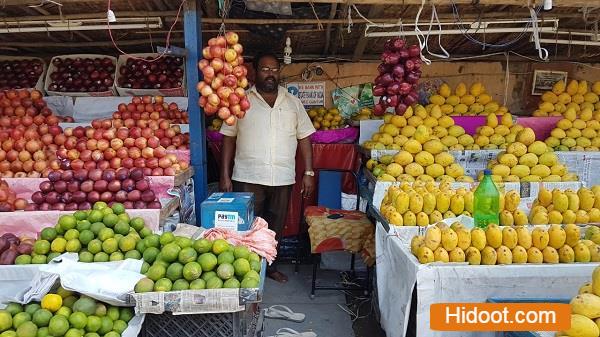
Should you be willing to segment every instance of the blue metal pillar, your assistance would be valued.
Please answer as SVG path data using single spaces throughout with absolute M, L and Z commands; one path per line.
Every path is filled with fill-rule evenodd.
M 198 0 L 187 0 L 184 16 L 184 28 L 185 46 L 187 51 L 186 62 L 186 70 L 188 94 L 188 107 L 190 135 L 190 149 L 191 165 L 194 169 L 194 185 L 195 205 L 196 225 L 201 226 L 200 203 L 206 199 L 207 195 L 207 166 L 206 145 L 204 115 L 202 110 L 198 104 L 199 94 L 196 90 L 196 84 L 200 78 L 198 66 L 198 62 L 201 57 L 202 45 L 201 13 Z

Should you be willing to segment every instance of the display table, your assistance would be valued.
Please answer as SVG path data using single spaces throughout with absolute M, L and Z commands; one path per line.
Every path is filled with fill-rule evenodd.
M 489 298 L 570 298 L 576 295 L 581 285 L 591 280 L 591 273 L 598 263 L 556 264 L 536 264 L 485 266 L 470 266 L 466 264 L 420 264 L 410 251 L 410 241 L 414 232 L 397 236 L 390 236 L 382 224 L 378 222 L 376 229 L 377 283 L 381 323 L 388 337 L 404 337 L 410 320 L 416 319 L 416 337 L 493 337 L 496 333 L 468 332 L 451 332 L 433 331 L 429 329 L 429 308 L 432 303 L 464 302 L 485 302 Z M 416 287 L 416 317 L 410 316 L 412 295 Z
M 357 170 L 360 165 L 360 156 L 356 144 L 312 144 L 313 152 L 313 168 L 323 170 L 327 169 L 350 170 Z M 301 192 L 300 194 L 304 170 L 304 163 L 298 152 L 296 158 L 296 183 L 293 188 L 292 193 L 288 207 L 288 211 L 284 227 L 284 236 L 298 235 L 299 231 L 299 223 L 302 212 L 301 207 L 302 203 Z M 208 146 L 216 159 L 219 166 L 221 165 L 221 143 L 217 142 L 209 142 Z M 344 178 L 343 189 L 344 193 L 355 193 L 355 183 L 352 177 L 349 175 Z M 312 197 L 305 200 L 304 207 L 316 204 L 315 194 Z

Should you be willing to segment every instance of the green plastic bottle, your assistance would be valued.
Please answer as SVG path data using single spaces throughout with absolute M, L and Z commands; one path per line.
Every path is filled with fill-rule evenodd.
M 489 223 L 499 224 L 499 192 L 491 176 L 491 170 L 487 169 L 484 172 L 484 177 L 478 186 L 474 194 L 474 223 L 476 227 L 486 228 Z

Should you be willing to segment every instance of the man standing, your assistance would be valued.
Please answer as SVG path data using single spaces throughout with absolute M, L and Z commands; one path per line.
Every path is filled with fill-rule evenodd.
M 280 243 L 287 211 L 289 198 L 295 181 L 295 156 L 298 147 L 305 164 L 305 172 L 302 183 L 302 192 L 304 198 L 312 193 L 315 185 L 312 167 L 312 149 L 309 136 L 316 131 L 300 100 L 279 85 L 280 65 L 276 57 L 271 54 L 264 54 L 255 58 L 256 84 L 247 93 L 251 106 L 243 119 L 239 119 L 235 125 L 229 126 L 223 124 L 220 131 L 224 136 L 222 152 L 222 164 L 220 178 L 221 191 L 252 192 L 255 196 L 255 215 L 263 217 L 276 234 L 276 240 Z M 266 270 L 269 277 L 279 282 L 287 282 L 287 276 L 277 270 L 275 263 Z M 236 151 L 232 178 L 230 178 L 231 162 Z

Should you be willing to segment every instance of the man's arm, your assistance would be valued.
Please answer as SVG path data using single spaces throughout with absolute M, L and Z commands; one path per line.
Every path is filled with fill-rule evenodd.
M 300 153 L 303 159 L 305 166 L 305 171 L 313 171 L 312 158 L 312 147 L 310 139 L 310 136 L 308 136 L 299 140 L 299 145 Z M 313 193 L 315 186 L 315 176 L 303 175 L 302 190 L 303 197 L 307 197 Z
M 236 144 L 236 136 L 224 136 L 222 145 L 221 156 L 221 163 L 220 182 L 219 186 L 221 191 L 226 192 L 232 192 L 232 184 L 230 175 L 231 169 L 231 165 L 234 155 Z

